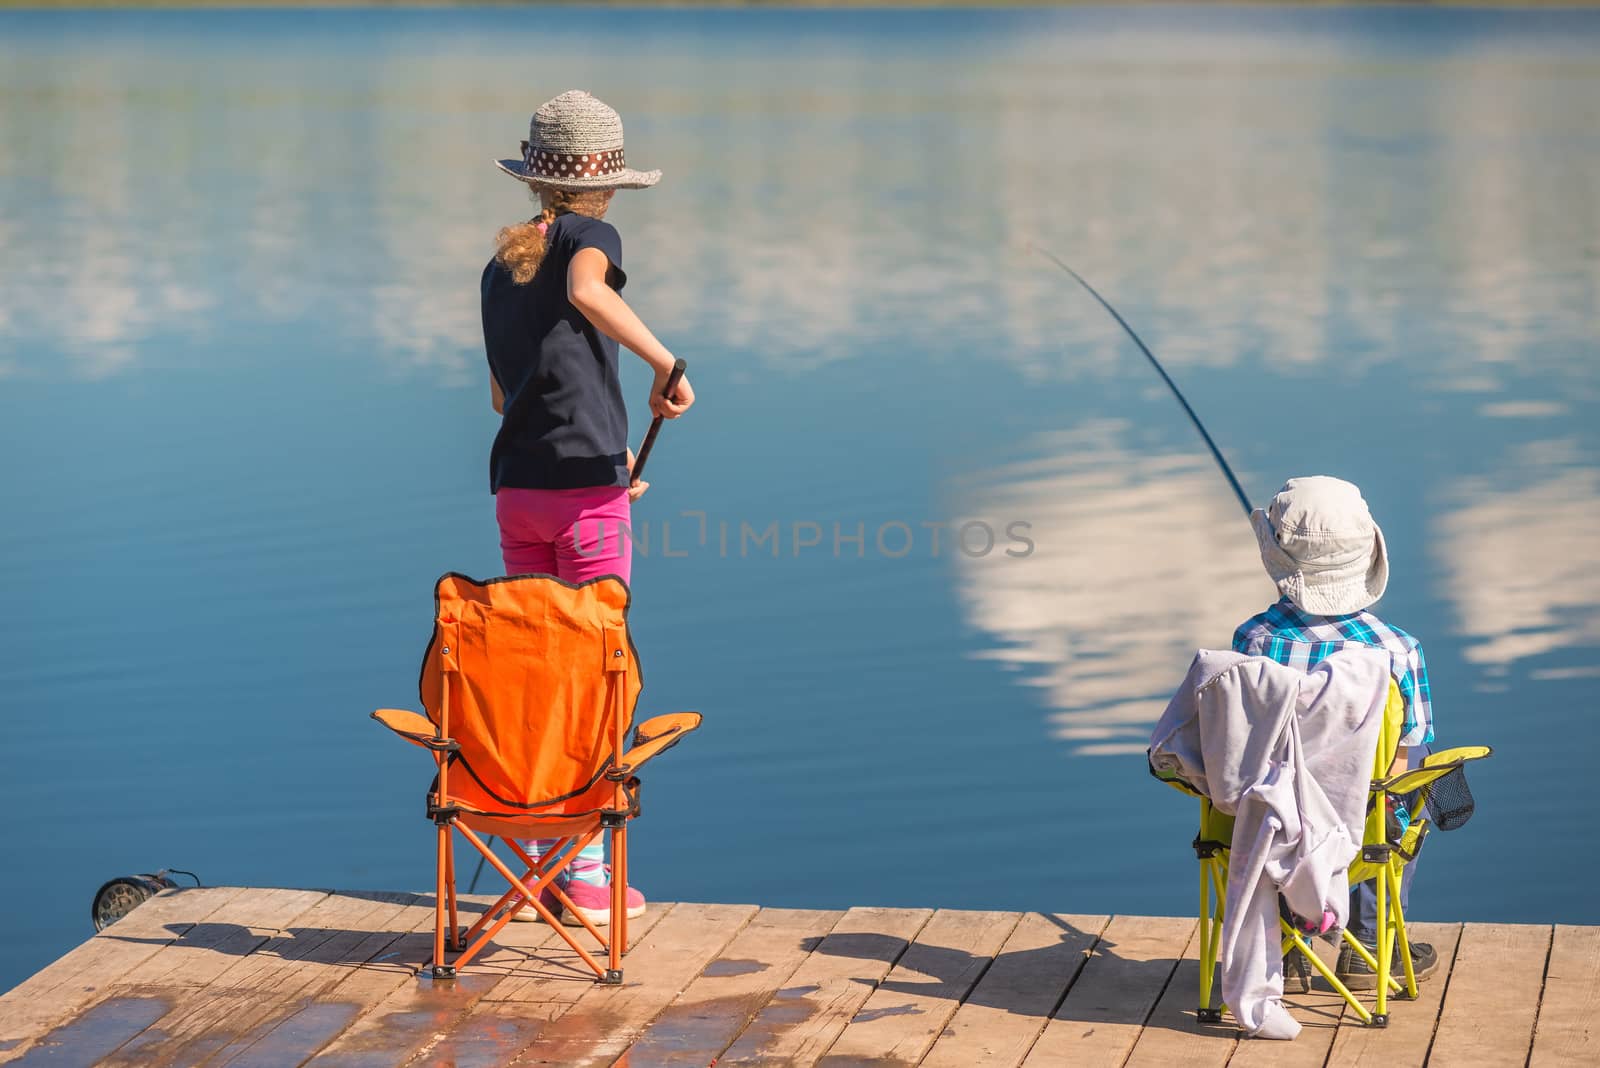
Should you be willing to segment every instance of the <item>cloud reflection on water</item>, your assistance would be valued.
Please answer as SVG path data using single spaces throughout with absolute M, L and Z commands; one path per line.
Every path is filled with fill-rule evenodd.
M 648 41 L 625 19 L 591 13 L 562 31 L 613 57 L 604 88 L 629 118 L 630 139 L 668 179 L 649 194 L 624 194 L 618 211 L 631 249 L 650 250 L 630 268 L 643 312 L 671 339 L 704 337 L 794 371 L 849 357 L 852 340 L 891 335 L 908 347 L 982 345 L 1032 379 L 1108 373 L 1116 353 L 1086 343 L 1071 363 L 1040 358 L 1065 331 L 1082 340 L 1096 329 L 1029 243 L 1064 255 L 1140 321 L 1170 365 L 1219 367 L 1256 359 L 1273 374 L 1338 373 L 1408 358 L 1421 344 L 1447 352 L 1448 373 L 1502 389 L 1528 345 L 1582 347 L 1600 330 L 1600 272 L 1567 235 L 1600 219 L 1600 196 L 1583 167 L 1546 167 L 1522 148 L 1587 135 L 1588 116 L 1526 56 L 1441 52 L 1404 74 L 1346 57 L 1371 43 L 1306 32 L 1208 38 L 1154 27 L 1097 29 L 998 15 L 961 38 L 868 27 L 866 36 L 794 31 L 775 49 L 755 17 L 725 26 L 714 16 L 655 21 Z M 227 35 L 130 34 L 133 44 L 93 34 L 1 52 L 28 104 L 0 111 L 0 142 L 19 147 L 0 175 L 22 193 L 0 210 L 0 337 L 66 352 L 77 376 L 130 371 L 151 335 L 206 339 L 245 315 L 271 322 L 310 321 L 404 373 L 423 369 L 462 385 L 480 342 L 473 285 L 496 228 L 524 213 L 520 192 L 488 166 L 489 155 L 512 149 L 533 98 L 498 65 L 531 29 L 507 15 L 506 25 L 416 39 L 399 32 L 360 48 L 291 37 L 280 62 L 233 52 Z M 594 83 L 591 65 L 544 46 L 540 84 Z M 43 356 L 10 355 L 15 370 L 52 373 Z
M 1600 570 L 1596 570 L 1596 535 L 1600 528 L 1600 471 L 1592 467 L 1555 468 L 1554 461 L 1573 452 L 1572 442 L 1552 441 L 1516 449 L 1496 482 L 1512 481 L 1511 488 L 1501 488 L 1482 478 L 1463 479 L 1446 488 L 1445 496 L 1453 505 L 1439 518 L 1439 556 L 1446 574 L 1442 593 L 1454 606 L 1467 662 L 1483 666 L 1491 675 L 1504 675 L 1520 661 L 1600 647 Z M 1546 678 L 1571 677 L 1548 672 L 1567 669 L 1546 667 Z
M 962 558 L 957 589 L 969 620 L 997 644 L 981 655 L 1021 669 L 1051 708 L 1052 733 L 1080 756 L 1143 752 L 1152 726 L 1197 648 L 1226 648 L 1237 624 L 1275 599 L 1273 588 L 1262 570 L 1252 536 L 1210 460 L 1203 455 L 1134 453 L 1122 443 L 1127 426 L 1107 420 L 1049 436 L 1038 443 L 1045 458 L 985 473 L 972 480 L 961 501 L 964 518 L 1022 517 L 1031 522 L 1036 552 L 1024 560 Z

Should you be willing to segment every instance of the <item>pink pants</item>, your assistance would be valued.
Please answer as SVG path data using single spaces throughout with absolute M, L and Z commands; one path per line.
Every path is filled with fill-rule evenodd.
M 604 575 L 616 575 L 627 583 L 631 572 L 631 536 L 626 531 L 630 518 L 630 503 L 625 486 L 561 490 L 501 488 L 496 495 L 496 512 L 506 575 L 547 574 L 575 583 Z

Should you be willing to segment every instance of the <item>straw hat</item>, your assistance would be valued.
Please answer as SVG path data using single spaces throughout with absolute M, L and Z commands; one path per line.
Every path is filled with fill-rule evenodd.
M 570 190 L 598 190 L 622 188 L 645 188 L 655 185 L 662 175 L 659 170 L 641 172 L 625 167 L 622 122 L 616 111 L 585 91 L 570 90 L 542 104 L 532 117 L 528 140 L 522 142 L 522 158 L 495 161 L 498 168 L 531 186 Z
M 1356 485 L 1324 475 L 1288 480 L 1266 509 L 1256 509 L 1251 516 L 1263 563 L 1280 592 L 1305 612 L 1335 617 L 1360 611 L 1377 601 L 1385 591 L 1389 570 L 1385 541 Z

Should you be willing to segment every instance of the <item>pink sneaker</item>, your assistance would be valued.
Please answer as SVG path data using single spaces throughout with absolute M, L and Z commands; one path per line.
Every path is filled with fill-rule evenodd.
M 550 888 L 548 885 L 540 891 L 539 901 L 554 915 L 560 919 L 563 906 Z M 515 922 L 542 922 L 543 918 L 534 908 L 526 907 L 513 914 L 511 919 Z M 509 904 L 514 905 L 522 900 L 520 893 L 511 899 Z
M 610 885 L 596 885 L 573 879 L 564 888 L 576 912 L 580 913 L 595 926 L 604 926 L 610 923 Z M 626 890 L 626 901 L 627 917 L 633 920 L 646 912 L 646 900 L 640 892 L 630 886 Z M 563 923 L 572 926 L 580 926 L 580 920 L 570 912 L 566 912 L 561 917 Z

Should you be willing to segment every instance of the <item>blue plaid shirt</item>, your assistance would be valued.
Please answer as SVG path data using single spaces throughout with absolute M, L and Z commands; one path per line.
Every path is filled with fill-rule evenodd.
M 1241 654 L 1266 657 L 1287 666 L 1309 670 L 1338 650 L 1353 646 L 1375 647 L 1390 653 L 1393 674 L 1406 706 L 1403 736 L 1399 744 L 1409 747 L 1434 741 L 1430 686 L 1421 645 L 1415 637 L 1366 611 L 1340 616 L 1320 616 L 1303 613 L 1286 597 L 1240 625 L 1233 636 L 1233 649 Z

